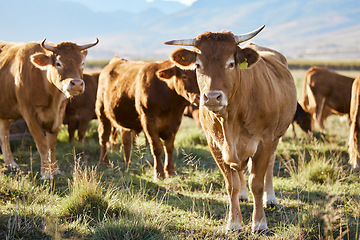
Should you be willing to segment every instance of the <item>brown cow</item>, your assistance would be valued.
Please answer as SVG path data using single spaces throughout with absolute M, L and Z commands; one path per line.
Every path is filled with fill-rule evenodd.
M 242 217 L 239 204 L 239 193 L 241 198 L 246 194 L 246 188 L 243 176 L 243 171 L 251 158 L 249 182 L 255 205 L 253 215 L 252 231 L 256 232 L 268 229 L 262 199 L 268 204 L 272 205 L 276 204 L 276 199 L 272 185 L 273 166 L 275 158 L 275 151 L 281 136 L 283 136 L 293 119 L 296 109 L 296 91 L 294 81 L 287 67 L 287 62 L 284 56 L 273 50 L 252 44 L 240 48 L 238 44 L 251 38 L 261 31 L 263 27 L 247 35 L 235 36 L 231 32 L 205 33 L 195 39 L 170 41 L 164 44 L 195 46 L 195 50 L 179 49 L 173 52 L 171 56 L 172 61 L 182 68 L 196 68 L 197 79 L 200 90 L 200 120 L 205 133 L 212 154 L 225 178 L 230 202 L 228 229 L 235 230 L 242 230 Z M 264 193 L 264 178 L 266 174 L 265 187 Z
M 349 161 L 354 171 L 358 171 L 360 168 L 360 76 L 358 76 L 354 81 L 352 87 L 351 99 L 350 116 L 351 122 L 349 138 Z
M 317 122 L 321 129 L 324 130 L 325 121 L 328 116 L 332 114 L 341 115 L 349 114 L 350 110 L 351 89 L 354 78 L 341 75 L 335 72 L 325 68 L 315 66 L 307 70 L 304 81 L 302 106 L 312 115 L 313 120 Z
M 97 91 L 99 72 L 95 73 L 89 74 L 84 73 L 83 78 L 86 87 L 84 93 L 80 95 L 74 97 L 70 99 L 66 107 L 64 120 L 63 123 L 68 124 L 69 140 L 71 144 L 74 140 L 74 134 L 76 129 L 78 129 L 78 134 L 79 142 L 84 143 L 86 131 L 88 127 L 89 122 L 93 119 L 97 119 L 95 112 L 95 104 Z
M 99 122 L 99 140 L 101 147 L 100 162 L 108 165 L 107 148 L 110 134 L 119 127 L 122 137 L 122 142 L 124 146 L 125 161 L 130 162 L 130 158 L 131 146 L 133 142 L 133 133 L 138 134 L 143 130 L 149 143 L 154 160 L 154 169 L 156 177 L 161 177 L 170 176 L 175 174 L 173 159 L 174 140 L 182 119 L 183 111 L 188 104 L 198 102 L 199 92 L 194 71 L 186 70 L 181 70 L 169 61 L 155 62 L 150 63 L 129 61 L 116 57 L 104 68 L 100 74 L 96 105 L 96 112 Z M 164 168 L 161 159 L 161 155 L 163 151 L 163 146 L 160 138 L 165 141 L 165 164 Z
M 24 118 L 35 142 L 41 158 L 41 173 L 42 179 L 51 179 L 53 175 L 60 173 L 56 158 L 56 147 L 57 135 L 60 129 L 63 119 L 67 102 L 69 97 L 83 93 L 85 87 L 82 78 L 82 73 L 87 53 L 87 49 L 97 44 L 98 40 L 94 43 L 81 46 L 70 42 L 64 42 L 57 45 L 47 44 L 44 39 L 41 43 L 0 43 L 0 133 L 1 147 L 3 152 L 5 165 L 11 168 L 19 168 L 15 162 L 9 144 L 9 130 L 10 122 L 20 118 Z

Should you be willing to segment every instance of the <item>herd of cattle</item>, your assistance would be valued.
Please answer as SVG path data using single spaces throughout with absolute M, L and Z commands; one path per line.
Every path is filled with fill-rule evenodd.
M 242 222 L 239 201 L 248 199 L 243 170 L 249 166 L 249 185 L 254 198 L 252 229 L 255 233 L 268 229 L 263 205 L 277 205 L 272 181 L 275 152 L 280 138 L 284 135 L 290 124 L 297 123 L 306 132 L 313 130 L 314 119 L 323 130 L 325 118 L 331 114 L 349 114 L 351 122 L 349 147 L 350 163 L 354 169 L 360 168 L 359 139 L 359 115 L 360 78 L 352 79 L 323 68 L 313 67 L 307 71 L 304 83 L 303 102 L 297 102 L 296 88 L 285 57 L 276 51 L 250 43 L 241 48 L 237 45 L 255 37 L 265 26 L 247 34 L 235 35 L 230 32 L 207 32 L 193 39 L 177 40 L 164 43 L 170 45 L 193 46 L 193 50 L 179 48 L 170 55 L 170 60 L 155 62 L 132 61 L 114 57 L 100 73 L 87 74 L 83 72 L 87 49 L 96 45 L 99 41 L 81 46 L 70 42 L 65 42 L 55 45 L 43 41 L 39 43 L 14 43 L 0 42 L 0 139 L 5 165 L 10 168 L 17 168 L 9 145 L 9 125 L 13 121 L 22 117 L 26 122 L 40 154 L 42 179 L 50 179 L 61 173 L 55 157 L 57 136 L 62 123 L 68 124 L 70 142 L 74 141 L 74 131 L 78 129 L 79 142 L 83 142 L 89 121 L 98 118 L 99 124 L 100 164 L 109 164 L 107 153 L 110 145 L 120 131 L 126 163 L 131 161 L 131 149 L 136 135 L 143 131 L 149 143 L 154 162 L 155 177 L 162 178 L 176 174 L 173 160 L 174 140 L 185 110 L 199 121 L 204 131 L 212 154 L 225 179 L 230 202 L 228 230 L 242 230 Z M 160 158 L 165 147 L 164 165 Z

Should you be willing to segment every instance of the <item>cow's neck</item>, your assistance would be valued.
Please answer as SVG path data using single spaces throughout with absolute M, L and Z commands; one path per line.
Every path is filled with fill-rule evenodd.
M 66 106 L 68 99 L 63 92 L 62 92 L 55 86 L 51 83 L 47 82 L 45 85 L 47 100 L 43 101 L 41 105 L 37 105 L 37 116 L 39 120 L 42 124 L 42 126 L 46 131 L 51 132 L 59 132 L 64 116 Z

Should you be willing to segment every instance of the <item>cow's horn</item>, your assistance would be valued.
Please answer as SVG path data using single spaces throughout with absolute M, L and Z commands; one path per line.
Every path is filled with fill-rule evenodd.
M 195 38 L 191 39 L 187 39 L 179 40 L 175 40 L 164 42 L 164 44 L 169 45 L 175 45 L 190 46 L 195 46 L 196 40 Z
M 246 41 L 256 36 L 265 26 L 264 24 L 262 27 L 258 28 L 258 29 L 246 34 L 238 35 L 236 35 L 234 36 L 235 40 L 238 44 L 242 42 Z
M 41 47 L 44 49 L 51 51 L 54 51 L 55 50 L 55 46 L 50 45 L 46 43 L 46 37 L 41 43 Z
M 98 44 L 99 40 L 100 39 L 96 38 L 96 42 L 92 43 L 79 46 L 80 50 L 84 50 L 94 46 L 97 44 Z

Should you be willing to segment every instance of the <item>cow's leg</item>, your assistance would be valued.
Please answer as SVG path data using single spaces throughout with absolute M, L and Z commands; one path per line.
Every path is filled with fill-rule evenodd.
M 10 148 L 9 136 L 10 120 L 0 119 L 0 136 L 1 148 L 4 158 L 4 160 L 5 166 L 11 169 L 16 168 L 18 168 L 18 166 L 15 162 Z
M 162 162 L 161 156 L 163 152 L 163 145 L 161 141 L 157 127 L 154 120 L 153 120 L 151 116 L 147 116 L 145 112 L 141 112 L 141 124 L 146 137 L 150 145 L 151 152 L 153 156 L 154 160 L 154 168 L 155 178 L 165 178 L 165 174 Z
M 175 138 L 175 134 L 172 134 L 170 137 L 165 140 L 165 157 L 164 168 L 166 176 L 167 177 L 173 176 L 176 175 L 173 159 L 174 142 Z
M 76 120 L 75 120 L 71 117 L 69 117 L 68 125 L 69 141 L 71 143 L 75 142 L 74 141 L 74 139 L 76 128 Z
M 41 159 L 41 173 L 42 179 L 51 179 L 53 175 L 60 174 L 62 173 L 59 169 L 58 164 L 56 158 L 56 151 L 57 137 L 58 133 L 50 133 L 46 132 L 46 138 L 49 146 L 48 155 L 47 159 Z
M 78 132 L 79 141 L 80 143 L 84 143 L 85 141 L 86 131 L 87 131 L 90 120 L 90 119 L 85 118 L 87 119 L 82 119 L 79 121 Z
M 275 194 L 273 187 L 273 180 L 272 182 L 273 176 L 273 169 L 275 161 L 275 154 L 272 154 L 266 171 L 265 180 L 265 187 L 263 199 L 263 204 L 267 207 L 275 207 L 277 204 L 277 202 Z
M 123 128 L 120 128 L 122 143 L 124 150 L 125 162 L 129 165 L 131 161 L 131 151 L 133 140 L 133 134 L 132 130 L 127 129 Z
M 47 139 L 40 124 L 36 121 L 36 117 L 34 116 L 29 116 L 28 114 L 24 114 L 23 116 L 28 126 L 30 132 L 36 144 L 36 146 L 40 155 L 41 161 L 41 178 L 44 179 L 51 179 L 53 178 L 52 171 L 47 171 L 50 169 L 49 148 L 49 144 Z M 52 149 L 53 153 L 54 155 L 55 153 L 55 149 Z
M 241 189 L 240 176 L 241 172 L 239 172 L 233 169 L 228 165 L 223 162 L 221 150 L 219 149 L 211 138 L 212 137 L 208 137 L 208 142 L 213 156 L 224 177 L 226 185 L 230 203 L 229 216 L 227 226 L 227 230 L 232 231 L 242 231 L 242 215 L 240 209 L 239 199 L 240 187 Z
M 360 136 L 359 132 L 360 128 L 358 126 L 358 121 L 356 116 L 350 126 L 349 145 L 349 162 L 352 167 L 352 168 L 354 171 L 358 171 L 360 168 L 360 142 Z M 356 115 L 357 117 L 357 112 Z
M 239 173 L 240 181 L 240 187 L 239 200 L 243 202 L 247 202 L 248 200 L 247 188 L 246 183 L 244 177 L 244 171 L 240 171 Z
M 324 114 L 326 98 L 321 96 L 316 96 L 315 98 L 317 103 L 318 103 L 316 107 L 315 117 L 319 125 L 321 130 L 323 131 L 325 128 L 324 124 L 325 120 L 323 118 L 323 114 Z
M 108 149 L 108 144 L 109 140 L 112 130 L 112 126 L 110 121 L 105 115 L 105 114 L 102 107 L 99 114 L 101 115 L 98 115 L 99 124 L 98 125 L 98 135 L 100 147 L 100 156 L 99 163 L 108 166 L 109 164 L 109 160 L 107 155 Z
M 258 147 L 258 150 L 252 160 L 252 164 L 250 173 L 249 182 L 250 188 L 254 198 L 254 206 L 252 228 L 252 232 L 260 232 L 268 229 L 266 219 L 265 213 L 263 205 L 264 181 L 265 174 L 268 168 L 269 163 L 271 155 L 272 155 L 271 146 L 266 146 L 262 145 Z

